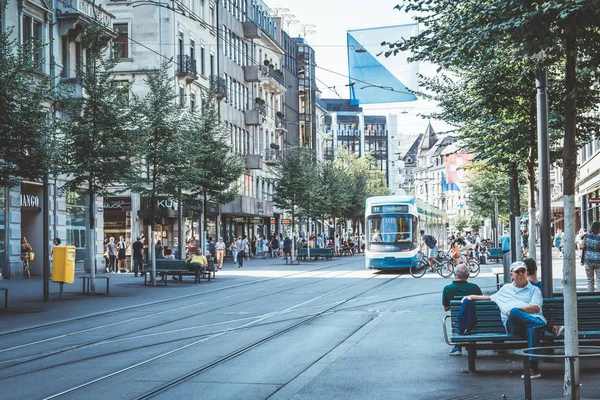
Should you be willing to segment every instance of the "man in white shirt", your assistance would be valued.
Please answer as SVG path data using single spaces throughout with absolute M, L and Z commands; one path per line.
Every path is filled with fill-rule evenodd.
M 223 261 L 225 253 L 225 247 L 226 247 L 222 237 L 220 237 L 218 241 L 215 245 L 216 257 L 217 264 L 219 270 L 222 269 Z
M 507 333 L 525 336 L 527 339 L 528 347 L 540 347 L 540 332 L 547 324 L 546 320 L 542 313 L 543 298 L 540 289 L 530 283 L 527 277 L 527 270 L 523 261 L 513 262 L 510 269 L 510 273 L 513 280 L 512 284 L 506 284 L 496 293 L 490 296 L 474 295 L 465 296 L 463 300 L 467 299 L 472 300 L 491 300 L 498 305 L 501 312 L 501 317 Z M 532 356 L 529 361 L 530 367 L 530 375 L 531 379 L 536 379 L 541 377 L 538 367 L 538 361 Z

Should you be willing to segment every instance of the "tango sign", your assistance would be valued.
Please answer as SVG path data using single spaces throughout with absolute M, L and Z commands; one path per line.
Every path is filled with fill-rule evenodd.
M 21 194 L 21 199 L 20 203 L 21 207 L 28 208 L 40 208 L 40 201 L 38 196 L 36 195 Z

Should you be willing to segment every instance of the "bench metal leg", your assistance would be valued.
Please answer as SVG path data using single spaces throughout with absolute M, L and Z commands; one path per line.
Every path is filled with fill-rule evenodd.
M 8 289 L 6 288 L 5 288 L 0 289 L 4 291 L 4 309 L 7 310 L 8 308 Z
M 475 365 L 475 361 L 477 353 L 476 349 L 472 346 L 467 345 L 466 347 L 468 354 L 468 366 L 469 372 L 474 373 L 476 370 Z
M 106 281 L 106 294 L 109 295 L 110 295 L 109 288 L 110 287 L 109 283 L 109 279 L 107 276 Z

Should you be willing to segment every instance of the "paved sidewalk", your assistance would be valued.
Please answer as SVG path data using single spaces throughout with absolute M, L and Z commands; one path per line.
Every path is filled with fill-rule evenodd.
M 378 320 L 378 324 L 361 340 L 334 359 L 327 358 L 323 368 L 294 398 L 336 398 L 335 387 L 345 379 L 364 382 L 364 398 L 439 399 L 463 400 L 470 399 L 502 399 L 505 393 L 507 399 L 523 399 L 523 384 L 519 377 L 521 373 L 521 359 L 512 352 L 496 353 L 489 351 L 480 351 L 477 364 L 478 372 L 473 374 L 465 373 L 467 369 L 466 354 L 461 357 L 450 357 L 442 333 L 441 321 L 444 314 L 441 304 L 441 289 L 451 281 L 432 275 L 419 279 L 404 276 L 412 291 L 432 293 L 421 297 L 407 296 Z M 127 307 L 173 297 L 191 295 L 247 282 L 252 279 L 288 274 L 292 271 L 326 267 L 326 262 L 302 263 L 299 267 L 287 265 L 280 259 L 257 259 L 245 262 L 243 269 L 238 269 L 230 260 L 210 283 L 204 280 L 198 286 L 190 282 L 191 276 L 183 283 L 170 281 L 168 286 L 149 287 L 143 285 L 143 278 L 136 278 L 131 274 L 101 274 L 110 277 L 110 296 L 101 295 L 91 296 L 81 294 L 81 278 L 72 285 L 65 285 L 65 300 L 58 300 L 59 284 L 50 283 L 50 302 L 42 302 L 42 280 L 38 276 L 31 279 L 0 281 L 0 287 L 8 287 L 10 292 L 10 308 L 8 312 L 0 311 L 0 333 L 23 328 Z M 560 398 L 564 367 L 562 361 L 542 364 L 543 378 L 533 382 L 534 399 Z M 582 364 L 583 398 L 600 399 L 600 360 L 591 359 Z M 483 265 L 480 275 L 472 280 L 487 293 L 495 292 L 495 278 L 490 269 L 500 264 Z M 555 259 L 553 263 L 555 291 L 560 291 L 561 260 Z M 359 257 L 334 258 L 334 263 L 342 264 L 352 262 L 352 268 L 363 259 Z M 578 288 L 585 290 L 585 273 L 578 267 Z M 97 291 L 103 291 L 103 282 L 98 281 Z

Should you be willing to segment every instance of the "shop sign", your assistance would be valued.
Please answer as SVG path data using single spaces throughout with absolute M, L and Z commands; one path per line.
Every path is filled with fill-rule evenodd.
M 230 220 L 232 220 L 232 222 L 241 223 L 245 223 L 246 221 L 247 220 L 243 217 L 234 217 Z
M 107 211 L 131 211 L 131 202 L 129 198 L 122 198 L 108 197 L 110 198 L 105 198 L 103 204 L 103 208 Z
M 97 213 L 103 213 L 103 209 L 104 211 L 103 207 L 97 207 Z
M 178 202 L 173 200 L 174 199 L 158 199 L 156 202 L 156 206 L 159 210 L 163 209 L 172 210 L 177 210 L 178 208 Z
M 290 219 L 282 219 L 281 222 L 282 225 L 290 225 L 291 223 Z
M 262 218 L 251 218 L 250 220 L 249 218 L 249 223 L 258 225 L 262 225 L 264 222 Z
M 40 203 L 39 196 L 36 195 L 22 194 L 21 193 L 20 202 L 21 207 L 26 208 L 40 208 Z
M 588 198 L 588 202 L 589 204 L 593 204 L 600 203 L 600 198 Z
M 191 211 L 200 212 L 202 211 L 202 205 L 200 204 L 190 204 L 184 203 L 184 208 L 185 208 Z
M 276 219 L 273 217 L 270 218 L 270 223 L 273 224 L 275 224 L 276 223 Z

